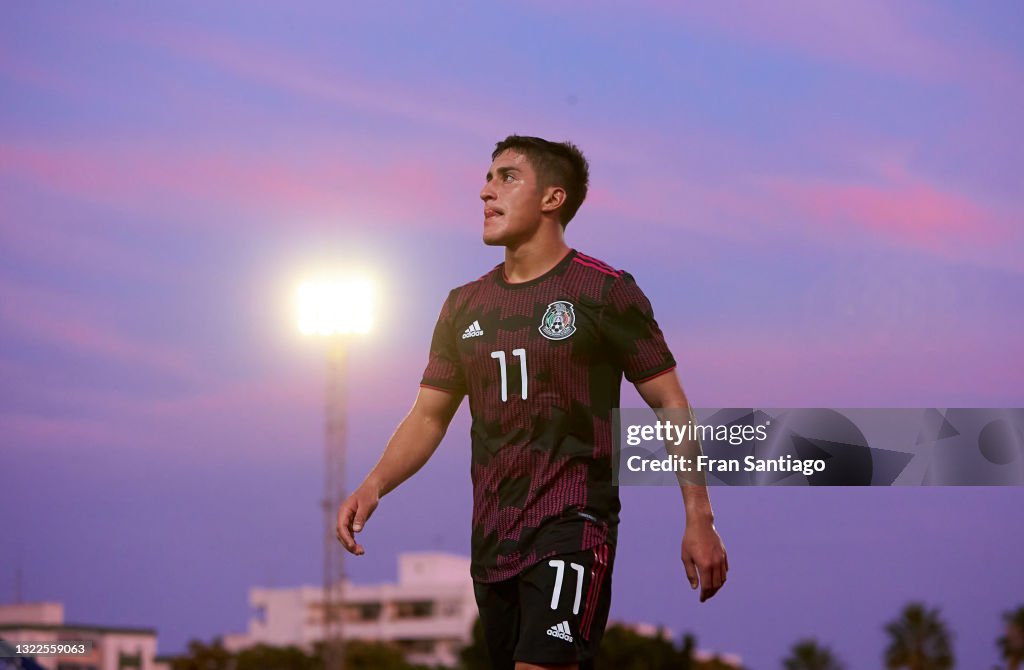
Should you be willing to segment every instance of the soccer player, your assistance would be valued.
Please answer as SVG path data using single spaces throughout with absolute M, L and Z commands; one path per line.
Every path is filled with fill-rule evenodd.
M 576 145 L 514 135 L 497 143 L 482 191 L 484 244 L 505 247 L 504 261 L 478 279 L 450 291 L 442 307 L 431 341 L 429 358 L 414 405 L 390 439 L 377 465 L 338 510 L 337 536 L 349 552 L 362 556 L 365 548 L 355 540 L 383 496 L 414 474 L 435 451 L 464 396 L 468 395 L 471 413 L 473 506 L 471 574 L 489 653 L 495 670 L 571 670 L 591 668 L 607 621 L 620 503 L 613 477 L 612 409 L 618 407 L 623 374 L 655 411 L 690 410 L 675 371 L 675 361 L 653 316 L 651 305 L 631 275 L 569 247 L 562 234 L 586 197 L 589 165 Z M 701 602 L 713 596 L 725 582 L 728 566 L 725 549 L 716 531 L 706 486 L 683 485 L 686 525 L 680 554 L 692 589 L 701 588 Z

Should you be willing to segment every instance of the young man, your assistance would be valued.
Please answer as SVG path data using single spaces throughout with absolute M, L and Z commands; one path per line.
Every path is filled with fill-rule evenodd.
M 351 553 L 362 555 L 365 549 L 354 540 L 383 496 L 416 472 L 437 448 L 464 395 L 468 395 L 472 416 L 472 476 L 474 493 L 471 572 L 489 651 L 495 670 L 564 670 L 591 667 L 607 620 L 620 503 L 613 481 L 612 409 L 617 407 L 623 373 L 652 408 L 689 411 L 673 361 L 648 301 L 630 275 L 568 247 L 562 233 L 586 197 L 589 164 L 575 145 L 513 135 L 497 144 L 481 195 L 484 207 L 483 243 L 505 247 L 505 261 L 477 280 L 452 290 L 440 311 L 418 397 L 364 482 L 338 509 L 338 538 Z M 701 602 L 712 596 L 725 583 L 728 559 L 715 529 L 706 486 L 683 486 L 687 521 L 680 554 L 692 589 L 701 584 Z

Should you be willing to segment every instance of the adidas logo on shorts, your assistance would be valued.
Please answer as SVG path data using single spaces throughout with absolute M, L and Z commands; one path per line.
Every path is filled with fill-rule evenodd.
M 467 339 L 473 337 L 480 336 L 484 335 L 484 332 L 480 326 L 478 321 L 474 321 L 464 332 L 462 335 L 462 339 Z
M 568 642 L 573 642 L 573 638 L 570 633 L 569 626 L 567 621 L 562 621 L 564 622 L 551 627 L 547 631 L 547 635 L 564 640 Z

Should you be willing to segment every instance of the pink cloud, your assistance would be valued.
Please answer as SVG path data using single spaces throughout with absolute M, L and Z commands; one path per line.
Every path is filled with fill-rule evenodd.
M 0 197 L 0 241 L 6 253 L 22 257 L 36 264 L 65 271 L 70 268 L 87 271 L 93 274 L 152 279 L 166 279 L 174 276 L 171 272 L 160 268 L 158 259 L 140 257 L 137 251 L 108 240 L 93 226 L 86 233 L 82 224 L 68 221 L 70 217 L 44 212 L 23 202 L 14 202 L 14 198 Z
M 1015 202 L 994 202 L 934 181 L 909 169 L 906 155 L 890 151 L 870 152 L 838 141 L 831 145 L 832 157 L 847 169 L 854 166 L 859 176 L 829 178 L 796 174 L 776 174 L 734 170 L 708 178 L 695 164 L 661 171 L 653 158 L 642 177 L 628 176 L 608 187 L 594 188 L 587 205 L 595 214 L 612 221 L 628 216 L 658 223 L 669 229 L 690 230 L 722 239 L 746 243 L 769 240 L 784 245 L 788 239 L 804 239 L 842 248 L 877 244 L 910 249 L 944 259 L 1017 271 L 1024 270 L 1024 236 L 1011 222 L 1021 217 L 1022 205 Z M 820 137 L 807 151 L 826 151 Z M 738 151 L 738 165 L 749 164 Z
M 943 192 L 925 183 L 897 184 L 871 184 L 846 181 L 791 177 L 763 177 L 759 181 L 769 195 L 783 205 L 782 210 L 802 217 L 808 226 L 829 228 L 832 235 L 838 234 L 841 228 L 861 229 L 875 236 L 911 246 L 934 251 L 948 251 L 948 246 L 969 241 L 988 246 L 998 243 L 997 231 L 987 224 L 993 218 L 980 205 L 958 195 Z
M 291 222 L 297 219 L 318 220 L 348 218 L 432 225 L 449 223 L 452 211 L 473 199 L 456 197 L 442 158 L 425 166 L 421 155 L 370 165 L 333 147 L 321 147 L 297 156 L 268 155 L 238 148 L 225 148 L 220 151 L 179 146 L 106 143 L 74 146 L 0 143 L 0 173 L 90 202 L 157 214 L 172 206 L 183 224 L 195 219 L 194 210 L 225 207 L 247 214 L 246 225 L 269 219 Z M 231 226 L 240 219 L 217 217 L 221 224 Z
M 1019 383 L 1024 366 L 1024 347 L 1006 342 L 997 343 L 970 333 L 962 337 L 946 337 L 940 345 L 922 347 L 918 341 L 894 331 L 894 340 L 882 346 L 860 331 L 844 331 L 824 325 L 799 334 L 762 329 L 754 343 L 743 333 L 668 334 L 679 363 L 679 376 L 695 407 L 775 406 L 780 407 L 817 407 L 928 406 L 940 402 L 953 406 L 1017 406 L 1024 400 Z
M 2 413 L 0 417 L 0 446 L 7 447 L 30 446 L 34 449 L 46 448 L 73 449 L 77 447 L 98 445 L 125 448 L 151 447 L 158 443 L 158 436 L 151 432 L 128 432 L 110 422 L 109 418 L 75 418 L 63 416 L 45 416 L 17 413 Z
M 263 221 L 277 222 L 363 220 L 419 225 L 462 226 L 476 213 L 476 192 L 471 166 L 425 168 L 421 159 L 359 169 L 339 155 L 308 154 L 299 163 L 229 152 L 217 153 L 160 147 L 63 148 L 0 144 L 0 172 L 90 202 L 156 214 L 165 206 L 179 205 L 179 224 L 208 225 L 209 216 L 197 216 L 189 210 L 227 207 L 247 216 L 217 216 L 213 220 L 227 227 L 244 220 L 248 226 Z M 994 205 L 937 185 L 891 161 L 880 161 L 861 179 L 828 179 L 795 175 L 723 175 L 711 182 L 703 174 L 632 177 L 592 188 L 583 214 L 615 218 L 638 217 L 676 228 L 688 228 L 739 241 L 781 231 L 830 243 L 872 239 L 946 258 L 1020 270 L 1020 237 L 1008 224 L 1019 207 Z M 101 244 L 92 236 L 53 231 L 38 221 L 14 220 L 8 211 L 3 237 L 31 253 L 71 253 L 74 263 L 143 272 L 127 253 Z M 472 193 L 458 193 L 468 182 L 474 184 Z M 658 172 L 655 161 L 646 169 Z
M 945 63 L 949 59 L 936 44 L 908 28 L 901 19 L 898 8 L 890 3 L 874 2 L 843 3 L 796 0 L 774 4 L 748 3 L 726 0 L 709 4 L 651 3 L 659 10 L 712 25 L 717 29 L 761 42 L 790 48 L 814 56 L 876 68 L 892 69 L 930 75 L 936 74 L 936 67 Z
M 316 461 L 322 458 L 324 389 L 321 376 L 307 372 L 278 374 L 257 379 L 207 382 L 202 389 L 166 397 L 53 386 L 41 390 L 49 405 L 60 408 L 49 415 L 13 412 L 0 414 L 0 445 L 71 450 L 81 446 L 158 450 L 192 460 L 199 466 L 226 459 L 264 460 L 269 462 Z M 375 401 L 367 403 L 362 395 L 352 398 L 348 413 L 351 431 L 371 431 L 381 445 L 407 410 L 404 393 L 401 407 Z M 394 388 L 384 389 L 372 379 L 353 378 L 349 382 L 376 397 L 396 397 Z M 379 447 L 352 443 L 352 455 L 374 451 Z M 415 383 L 408 384 L 410 404 L 416 390 Z M 11 366 L 0 363 L 0 369 Z
M 190 26 L 167 24 L 155 25 L 120 21 L 115 23 L 94 24 L 90 28 L 98 34 L 117 38 L 145 48 L 158 48 L 184 60 L 211 66 L 232 77 L 257 83 L 300 99 L 345 109 L 355 109 L 404 120 L 416 126 L 424 124 L 454 132 L 453 138 L 477 137 L 465 146 L 477 147 L 482 139 L 489 152 L 493 144 L 510 133 L 530 129 L 541 135 L 552 126 L 551 116 L 518 104 L 513 105 L 496 100 L 492 90 L 465 87 L 458 79 L 446 78 L 446 71 L 435 71 L 421 81 L 395 81 L 361 78 L 334 64 L 325 64 L 276 45 L 269 49 L 266 43 L 248 42 L 239 36 L 205 31 Z M 435 157 L 451 153 L 454 145 L 441 142 L 420 147 L 422 132 L 418 131 L 402 140 L 402 146 L 410 146 L 421 155 L 429 150 Z M 603 132 L 589 133 L 588 148 L 601 147 L 611 154 L 624 151 L 624 143 L 608 139 Z M 576 138 L 588 133 L 584 127 L 573 131 Z M 197 95 L 194 89 L 177 95 L 189 98 Z M 485 167 L 487 153 L 481 153 L 478 160 Z M 244 114 L 253 114 L 252 110 L 239 110 Z
M 247 44 L 242 39 L 169 24 L 144 25 L 123 21 L 113 24 L 95 24 L 93 30 L 147 47 L 157 47 L 182 58 L 213 66 L 225 73 L 313 100 L 395 116 L 419 123 L 426 123 L 490 138 L 498 122 L 491 115 L 471 113 L 477 106 L 470 104 L 459 104 L 459 100 L 466 102 L 463 95 L 442 80 L 431 79 L 431 90 L 420 93 L 406 85 L 395 86 L 381 81 L 362 80 L 339 68 L 326 68 L 320 64 L 308 62 L 280 50 L 268 51 L 264 45 Z M 447 88 L 443 103 L 438 103 L 438 89 Z
M 147 369 L 178 379 L 194 381 L 204 377 L 190 356 L 168 344 L 141 341 L 129 336 L 121 329 L 111 324 L 112 318 L 102 318 L 94 312 L 88 314 L 80 302 L 49 292 L 0 280 L 0 315 L 5 326 L 23 335 L 73 353 L 97 357 Z
M 753 3 L 731 0 L 709 3 L 682 3 L 651 0 L 637 6 L 684 21 L 688 26 L 701 25 L 729 35 L 788 50 L 826 61 L 849 64 L 888 74 L 895 72 L 934 82 L 956 81 L 965 85 L 1005 90 L 1021 79 L 1024 72 L 1014 58 L 964 29 L 964 20 L 933 3 L 912 2 L 894 3 L 872 0 L 853 3 L 792 0 L 780 3 Z
M 36 62 L 32 62 L 16 56 L 14 52 L 4 49 L 0 44 L 0 79 L 4 78 L 42 90 L 61 94 L 67 96 L 77 96 L 88 90 L 79 83 L 59 74 L 53 70 Z
M 234 415 L 238 417 L 258 415 L 265 416 L 269 413 L 285 414 L 304 408 L 319 411 L 323 401 L 323 393 L 314 379 L 277 377 L 241 381 L 237 380 L 206 388 L 187 395 L 171 398 L 157 398 L 145 400 L 136 406 L 135 410 L 154 417 L 204 419 L 223 414 Z
M 290 458 L 297 452 L 317 454 L 322 445 L 319 434 L 322 395 L 311 380 L 278 378 L 247 382 L 207 383 L 204 389 L 170 397 L 124 392 L 100 391 L 86 388 L 49 386 L 37 389 L 35 394 L 57 410 L 45 415 L 22 412 L 0 413 L 0 441 L 7 445 L 72 450 L 78 447 L 103 447 L 156 450 L 199 456 L 198 462 L 224 457 L 264 455 L 273 459 Z

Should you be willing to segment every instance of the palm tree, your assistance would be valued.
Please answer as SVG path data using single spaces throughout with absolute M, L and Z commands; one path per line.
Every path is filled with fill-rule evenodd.
M 844 667 L 834 655 L 828 647 L 820 646 L 815 639 L 804 639 L 799 641 L 791 648 L 789 656 L 783 660 L 784 670 L 844 670 Z
M 1006 624 L 1006 634 L 998 639 L 998 643 L 1003 659 L 1007 665 L 1007 670 L 1018 670 L 1024 663 L 1024 604 L 1014 611 L 1004 612 L 1003 617 Z
M 938 609 L 929 610 L 921 603 L 911 603 L 905 607 L 900 617 L 888 623 L 885 627 L 890 639 L 885 655 L 886 669 L 891 670 L 905 668 L 909 670 L 950 670 L 954 664 L 950 632 L 947 629 L 945 622 L 940 618 Z

